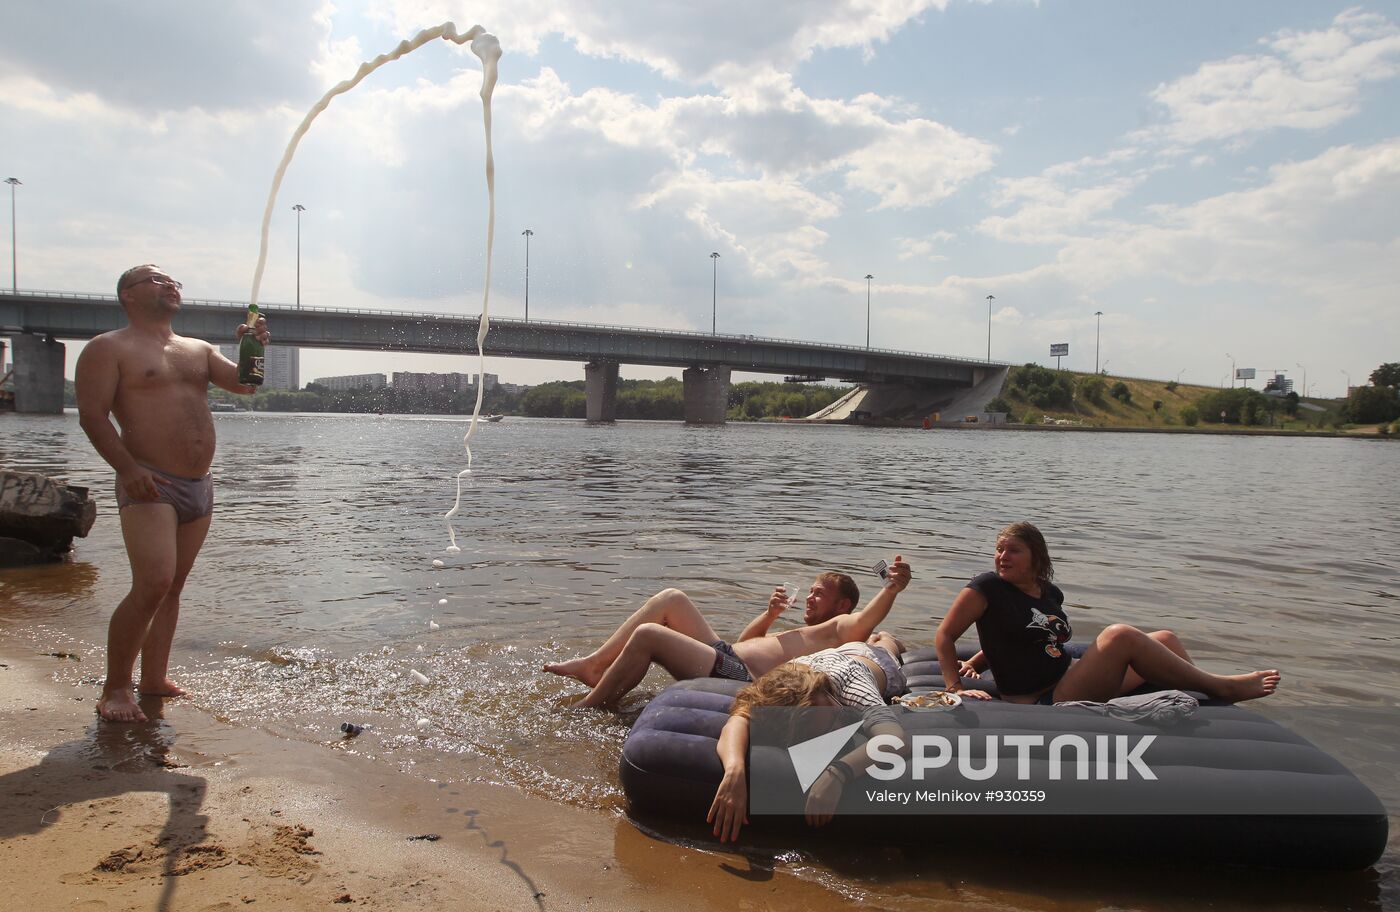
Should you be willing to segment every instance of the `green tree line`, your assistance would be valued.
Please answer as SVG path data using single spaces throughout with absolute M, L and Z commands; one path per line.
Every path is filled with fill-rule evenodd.
M 242 408 L 250 407 L 255 411 L 290 412 L 429 414 L 471 414 L 475 405 L 476 391 L 456 392 L 397 391 L 392 388 L 332 391 L 313 383 L 300 391 L 270 390 L 257 393 L 251 397 L 238 395 L 215 389 L 210 389 L 210 399 L 234 402 Z M 520 396 L 497 389 L 484 392 L 482 414 L 513 412 L 518 411 Z
M 804 417 L 830 404 L 848 392 L 850 388 L 791 383 L 759 382 L 743 382 L 730 385 L 727 416 L 730 420 L 756 420 L 765 418 Z M 675 377 L 659 380 L 619 380 L 617 399 L 617 417 L 621 419 L 666 420 L 684 420 L 683 382 Z M 521 412 L 532 417 L 583 418 L 586 414 L 585 381 L 556 381 L 531 388 L 521 398 Z
M 1349 422 L 1366 424 L 1391 422 L 1400 420 L 1400 362 L 1389 362 L 1381 365 L 1370 374 L 1371 385 L 1352 389 L 1344 411 Z

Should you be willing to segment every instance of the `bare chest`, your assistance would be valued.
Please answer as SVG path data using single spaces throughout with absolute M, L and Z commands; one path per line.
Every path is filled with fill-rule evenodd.
M 208 355 L 200 347 L 182 340 L 168 342 L 162 347 L 152 346 L 130 351 L 121 359 L 119 392 L 137 395 L 179 389 L 204 390 L 208 384 Z

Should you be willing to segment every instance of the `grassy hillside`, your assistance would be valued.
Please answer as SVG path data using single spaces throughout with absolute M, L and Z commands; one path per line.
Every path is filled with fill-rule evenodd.
M 1219 429 L 1242 427 L 1245 423 L 1241 416 L 1231 415 L 1222 424 L 1216 409 L 1207 419 L 1205 401 L 1221 392 L 1219 388 L 1160 381 L 1104 376 L 1095 397 L 1095 375 L 1030 366 L 1012 368 L 1000 399 L 1013 422 L 1032 424 L 1064 423 L 1095 427 L 1126 427 Z M 1340 400 L 1304 399 L 1296 417 L 1286 416 L 1283 402 L 1279 401 L 1271 423 L 1267 414 L 1250 426 L 1286 430 L 1332 430 L 1338 428 Z M 1120 382 L 1128 395 L 1113 396 L 1112 392 Z M 1323 411 L 1313 411 L 1306 406 L 1317 406 Z

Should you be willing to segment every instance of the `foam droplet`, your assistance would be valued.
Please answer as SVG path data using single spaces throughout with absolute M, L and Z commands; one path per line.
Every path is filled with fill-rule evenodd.
M 433 621 L 429 621 L 429 630 L 436 630 L 440 629 L 440 625 Z M 420 649 L 422 648 L 420 645 Z
M 432 561 L 432 565 L 435 569 L 444 567 L 445 565 L 443 561 L 439 559 L 435 559 Z
M 446 553 L 460 553 L 461 550 L 459 546 L 451 545 L 444 549 Z
M 415 669 L 410 670 L 410 677 L 417 683 L 421 685 L 427 685 L 429 682 L 429 678 L 425 675 Z
M 416 727 L 420 730 L 426 730 L 431 727 L 431 721 L 427 718 L 419 718 L 416 723 Z
M 441 605 L 446 605 L 447 603 L 447 599 L 445 598 L 441 598 L 443 599 L 439 599 L 438 604 Z

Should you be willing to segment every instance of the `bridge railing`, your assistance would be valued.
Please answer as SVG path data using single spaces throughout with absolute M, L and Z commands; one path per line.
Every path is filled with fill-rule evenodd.
M 868 352 L 874 354 L 933 359 L 956 362 L 973 366 L 1010 367 L 1011 363 L 916 351 L 855 346 L 832 343 L 743 334 L 717 334 L 691 330 L 552 320 L 525 320 L 512 317 L 491 316 L 491 322 L 521 327 L 540 326 L 584 330 L 600 330 L 648 335 L 663 334 L 704 339 L 786 345 L 835 350 L 849 353 Z M 261 306 L 277 311 L 390 317 L 404 319 L 424 319 L 458 321 L 474 324 L 479 320 L 479 314 L 467 316 L 447 313 L 368 308 L 346 308 L 303 305 L 300 309 L 291 303 L 265 302 Z M 0 290 L 0 297 L 41 297 L 99 302 L 117 305 L 115 295 L 25 289 L 17 293 Z M 249 303 L 220 299 L 183 298 L 183 304 L 246 310 Z

